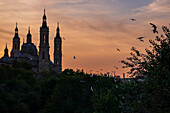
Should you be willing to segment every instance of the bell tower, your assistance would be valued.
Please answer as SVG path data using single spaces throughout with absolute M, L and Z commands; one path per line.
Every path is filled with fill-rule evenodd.
M 56 33 L 56 37 L 54 39 L 54 64 L 56 71 L 61 72 L 62 70 L 62 41 L 60 35 L 60 31 L 59 24 L 58 22 Z
M 12 58 L 17 56 L 19 54 L 20 48 L 20 39 L 18 33 L 17 23 L 16 22 L 15 35 L 13 39 L 13 45 L 11 53 L 11 56 Z
M 48 71 L 50 66 L 50 62 L 49 47 L 50 49 L 49 42 L 49 27 L 47 25 L 47 20 L 45 12 L 45 8 L 44 11 L 42 26 L 40 28 L 40 38 L 39 53 L 39 71 L 43 70 L 47 70 Z

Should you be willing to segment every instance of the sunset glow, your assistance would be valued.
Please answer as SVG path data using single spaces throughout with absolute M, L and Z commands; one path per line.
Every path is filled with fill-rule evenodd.
M 138 49 L 144 52 L 145 48 L 149 48 L 149 44 L 148 40 L 153 39 L 157 35 L 152 33 L 152 27 L 149 23 L 151 22 L 158 26 L 158 30 L 160 35 L 162 32 L 161 28 L 163 24 L 164 25 L 169 27 L 170 17 L 170 0 L 14 0 L 0 0 L 0 57 L 3 56 L 5 47 L 7 42 L 9 51 L 11 51 L 12 45 L 12 40 L 14 36 L 15 25 L 16 21 L 18 23 L 19 35 L 22 44 L 26 37 L 28 31 L 28 27 L 31 26 L 31 31 L 33 43 L 37 46 L 37 50 L 38 49 L 40 37 L 39 35 L 40 27 L 42 23 L 42 19 L 44 8 L 46 9 L 47 21 L 47 25 L 49 26 L 50 34 L 50 57 L 53 62 L 54 42 L 54 38 L 56 34 L 57 22 L 61 23 L 60 24 L 61 36 L 65 38 L 65 40 L 62 40 L 63 60 L 63 70 L 67 68 L 78 69 L 84 69 L 84 71 L 89 73 L 92 69 L 94 74 L 99 72 L 104 73 L 115 71 L 118 75 L 122 76 L 122 74 L 127 72 L 127 69 L 120 68 L 124 65 L 118 61 L 125 60 L 129 55 L 130 57 L 131 47 L 134 46 Z M 140 42 L 137 38 L 143 36 L 145 36 L 144 42 Z M 129 20 L 134 17 L 136 21 Z M 76 56 L 76 60 L 73 59 L 73 56 Z M 121 49 L 117 52 L 116 48 Z M 114 66 L 119 67 L 115 70 Z M 102 71 L 99 69 L 103 69 Z

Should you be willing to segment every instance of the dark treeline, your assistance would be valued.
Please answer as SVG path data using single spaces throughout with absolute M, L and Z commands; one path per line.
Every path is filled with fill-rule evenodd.
M 65 69 L 62 73 L 58 75 L 53 71 L 48 72 L 44 71 L 35 76 L 35 73 L 31 70 L 31 66 L 26 63 L 20 63 L 14 62 L 13 66 L 3 65 L 0 66 L 0 113 L 170 113 L 170 104 L 169 99 L 170 95 L 169 91 L 170 77 L 170 34 L 169 30 L 164 26 L 163 29 L 165 36 L 156 37 L 155 41 L 149 40 L 153 48 L 150 50 L 146 49 L 147 54 L 142 54 L 137 50 L 133 47 L 131 52 L 132 57 L 127 58 L 127 61 L 122 61 L 125 65 L 125 67 L 130 67 L 129 73 L 133 76 L 143 76 L 145 79 L 145 81 L 141 82 L 135 80 L 128 82 L 124 82 L 118 79 L 112 77 L 100 76 L 95 76 L 91 77 L 90 75 L 85 73 L 81 70 L 74 71 L 71 69 Z

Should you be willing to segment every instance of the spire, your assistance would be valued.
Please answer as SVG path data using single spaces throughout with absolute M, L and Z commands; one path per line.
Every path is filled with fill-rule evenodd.
M 57 26 L 59 29 L 59 23 L 58 21 Z
M 28 28 L 28 34 L 30 34 L 30 25 Z
M 6 44 L 6 48 L 4 49 L 7 49 L 7 42 Z
M 42 27 L 47 27 L 46 19 L 48 19 L 46 17 L 45 10 L 44 8 L 44 11 L 43 20 Z
M 18 31 L 17 25 L 17 21 L 16 23 L 16 26 L 15 31 Z
M 6 44 L 6 48 L 4 50 L 4 57 L 9 57 L 8 53 L 7 42 Z
M 15 33 L 15 37 L 18 37 L 18 32 L 17 21 L 16 23 Z
M 60 37 L 60 33 L 59 22 L 57 24 L 57 30 L 56 37 Z
M 30 33 L 30 27 L 28 27 L 28 31 L 27 38 L 27 43 L 32 43 L 32 38 L 31 40 L 32 35 Z
M 43 21 L 45 19 L 46 21 L 46 17 L 45 10 L 44 8 L 44 12 Z

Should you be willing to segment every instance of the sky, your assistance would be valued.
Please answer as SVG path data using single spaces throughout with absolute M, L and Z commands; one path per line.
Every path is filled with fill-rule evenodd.
M 42 19 L 44 8 L 46 9 L 47 21 L 50 31 L 50 55 L 52 62 L 53 60 L 54 38 L 56 34 L 57 21 L 60 23 L 60 31 L 61 37 L 64 37 L 62 49 L 63 51 L 63 70 L 67 68 L 78 69 L 84 69 L 85 72 L 90 72 L 91 69 L 93 73 L 105 73 L 115 71 L 117 75 L 121 75 L 129 70 L 127 69 L 120 68 L 124 65 L 118 61 L 125 60 L 130 56 L 132 46 L 136 47 L 140 51 L 144 52 L 145 48 L 149 48 L 149 44 L 148 40 L 153 39 L 157 34 L 152 34 L 152 26 L 148 25 L 151 22 L 157 25 L 159 32 L 159 36 L 162 32 L 161 27 L 164 25 L 169 27 L 170 19 L 170 0 L 0 0 L 0 57 L 3 56 L 6 43 L 8 44 L 9 54 L 12 47 L 12 40 L 14 36 L 14 32 L 16 21 L 18 24 L 19 31 L 19 35 L 22 45 L 24 38 L 26 41 L 26 36 L 28 31 L 28 27 L 31 26 L 31 31 L 33 43 L 36 45 L 38 50 L 40 37 L 39 35 L 40 27 L 42 24 Z M 144 42 L 140 42 L 137 38 L 141 36 L 145 36 Z M 134 18 L 138 21 L 131 21 L 130 18 Z M 120 48 L 120 52 L 117 51 L 116 48 Z M 76 60 L 73 59 L 73 56 L 76 56 Z M 120 69 L 115 69 L 114 66 L 118 67 Z

